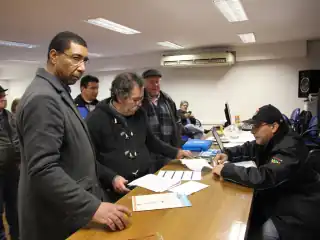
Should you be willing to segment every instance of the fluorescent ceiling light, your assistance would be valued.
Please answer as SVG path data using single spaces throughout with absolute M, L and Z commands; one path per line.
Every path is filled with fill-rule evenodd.
M 88 56 L 93 58 L 97 57 L 101 57 L 104 55 L 96 53 L 90 53 L 89 51 Z
M 30 48 L 35 48 L 39 46 L 30 44 L 15 42 L 0 40 L 0 45 L 4 46 L 15 47 Z
M 219 10 L 225 17 L 229 22 L 237 22 L 249 20 L 244 9 L 240 1 L 241 0 L 213 0 L 213 2 L 215 5 Z
M 244 34 L 238 34 L 238 35 L 244 43 L 252 43 L 256 42 L 255 36 L 254 33 L 248 33 Z
M 138 31 L 130 28 L 102 18 L 97 18 L 95 19 L 90 19 L 85 22 L 104 28 L 114 31 L 124 34 L 136 34 L 141 33 Z
M 170 48 L 176 49 L 180 49 L 185 48 L 181 46 L 174 43 L 167 41 L 163 41 L 165 42 L 159 42 L 157 43 L 158 45 Z

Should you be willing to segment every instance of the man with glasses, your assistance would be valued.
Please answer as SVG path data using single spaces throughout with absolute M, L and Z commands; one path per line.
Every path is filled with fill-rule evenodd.
M 307 161 L 308 150 L 301 138 L 295 133 L 291 131 L 285 122 L 280 111 L 272 105 L 267 105 L 260 108 L 252 118 L 246 122 L 252 125 L 252 132 L 256 140 L 253 142 L 248 142 L 241 146 L 227 149 L 224 154 L 218 154 L 215 159 L 218 165 L 213 168 L 213 175 L 223 180 L 230 181 L 236 183 L 255 189 L 255 195 L 253 203 L 251 221 L 250 219 L 249 239 L 259 240 L 264 239 L 320 239 L 318 227 L 319 223 L 318 217 L 320 214 L 320 178 L 318 174 Z M 235 162 L 247 161 L 254 160 L 257 166 L 248 168 L 234 165 Z
M 171 159 L 186 157 L 190 157 L 191 153 L 187 151 L 183 151 L 171 146 L 160 140 L 153 134 L 149 126 L 147 117 L 143 109 L 140 108 L 144 95 L 143 81 L 136 73 L 122 73 L 115 77 L 111 86 L 111 97 L 100 102 L 94 111 L 90 113 L 86 119 L 89 130 L 96 150 L 99 178 L 107 196 L 114 202 L 129 191 L 127 183 L 135 179 L 148 174 L 151 166 L 150 152 L 162 154 Z
M 98 102 L 97 98 L 99 87 L 99 79 L 96 77 L 91 75 L 87 75 L 83 77 L 82 77 L 80 81 L 80 86 L 81 94 L 78 95 L 74 100 L 77 107 L 79 111 L 81 116 L 85 119 L 88 114 L 88 113 L 94 110 L 99 101 Z
M 101 202 L 100 188 L 96 176 L 95 154 L 88 130 L 71 97 L 69 85 L 75 84 L 84 73 L 88 59 L 88 51 L 86 42 L 79 36 L 71 32 L 61 32 L 52 39 L 48 49 L 47 67 L 38 69 L 36 76 L 25 92 L 19 104 L 17 112 L 17 127 L 21 148 L 21 170 L 19 188 L 19 209 L 20 235 L 22 240 L 60 240 L 65 239 L 80 228 L 86 226 L 90 221 L 108 226 L 111 230 L 124 229 L 128 224 L 127 215 L 131 214 L 127 208 L 109 203 Z
M 6 92 L 9 89 L 5 89 L 0 85 L 0 217 L 0 240 L 6 240 L 6 235 L 2 216 L 3 210 L 5 210 L 5 214 L 9 227 L 10 236 L 12 240 L 19 240 L 19 230 L 17 208 L 17 196 L 19 177 L 19 168 L 20 158 L 19 143 L 18 138 L 16 133 L 15 120 L 13 116 L 10 112 L 5 109 L 7 105 Z

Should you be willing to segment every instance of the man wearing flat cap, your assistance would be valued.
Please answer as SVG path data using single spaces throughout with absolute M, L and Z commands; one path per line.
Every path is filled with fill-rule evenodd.
M 180 117 L 178 116 L 177 109 L 175 103 L 170 96 L 166 93 L 162 91 L 160 86 L 162 75 L 158 70 L 154 69 L 149 69 L 142 74 L 144 81 L 145 89 L 144 98 L 142 102 L 142 108 L 146 111 L 148 118 L 148 122 L 152 131 L 157 138 L 170 145 L 174 147 L 181 147 L 181 127 Z M 171 160 L 165 157 L 166 156 L 152 154 L 152 161 L 154 162 L 152 172 L 157 171 Z
M 214 178 L 215 177 L 255 189 L 248 239 L 253 239 L 257 240 L 264 239 L 320 239 L 318 228 L 319 227 L 320 203 L 320 178 L 318 174 L 307 161 L 308 150 L 301 138 L 295 133 L 290 130 L 281 113 L 278 109 L 271 105 L 267 105 L 260 108 L 253 117 L 245 122 L 252 125 L 252 133 L 256 140 L 252 142 L 248 142 L 240 146 L 226 149 L 225 152 L 216 156 L 215 160 L 217 164 L 213 169 Z M 251 160 L 256 163 L 257 167 L 251 167 L 247 168 L 236 165 L 233 163 Z
M 12 240 L 19 239 L 19 231 L 17 209 L 17 195 L 19 176 L 19 171 L 18 166 L 20 162 L 20 157 L 18 137 L 17 138 L 15 121 L 13 116 L 10 112 L 5 109 L 7 105 L 6 92 L 9 89 L 5 89 L 0 85 L 0 216 L 2 216 L 4 208 L 7 221 L 9 226 L 10 236 Z M 2 219 L 4 218 L 0 217 L 0 239 L 5 239 L 6 236 Z

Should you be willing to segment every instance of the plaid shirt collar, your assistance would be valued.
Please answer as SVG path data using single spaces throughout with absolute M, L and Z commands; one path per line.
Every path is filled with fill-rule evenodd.
M 148 96 L 148 98 L 150 102 L 151 103 L 155 105 L 156 106 L 157 106 L 160 98 L 160 93 L 157 97 L 153 98 L 150 96 Z

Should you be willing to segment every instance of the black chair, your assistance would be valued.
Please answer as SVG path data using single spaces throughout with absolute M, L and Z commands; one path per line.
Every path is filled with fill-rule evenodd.
M 310 151 L 308 157 L 308 164 L 310 164 L 313 168 L 314 169 L 319 173 L 320 173 L 320 149 L 314 149 Z
M 312 118 L 316 121 L 310 121 L 309 128 L 301 134 L 301 136 L 303 139 L 306 145 L 308 146 L 309 150 L 316 149 L 320 149 L 320 140 L 319 133 L 320 135 L 320 130 L 318 126 L 318 122 L 316 117 Z

